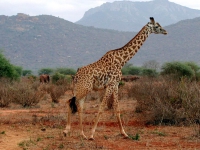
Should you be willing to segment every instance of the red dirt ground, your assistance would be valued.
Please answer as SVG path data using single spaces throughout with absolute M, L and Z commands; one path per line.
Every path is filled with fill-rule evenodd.
M 140 114 L 133 113 L 136 105 L 136 100 L 120 100 L 121 116 L 125 130 L 133 139 L 137 133 L 139 136 L 139 140 L 129 139 L 124 139 L 120 134 L 116 118 L 113 113 L 113 110 L 106 110 L 99 123 L 94 136 L 95 140 L 93 141 L 82 139 L 79 135 L 78 115 L 76 114 L 72 116 L 72 126 L 71 133 L 65 137 L 63 136 L 62 132 L 65 127 L 66 121 L 66 114 L 67 110 L 64 102 L 72 96 L 67 91 L 66 95 L 61 98 L 59 104 L 52 104 L 49 96 L 45 100 L 41 101 L 35 108 L 25 109 L 19 108 L 19 106 L 10 106 L 10 108 L 4 109 L 0 109 L 0 150 L 16 150 L 20 149 L 39 150 L 50 150 L 57 149 L 74 150 L 74 149 L 89 150 L 93 149 L 134 150 L 200 150 L 200 139 L 195 136 L 196 129 L 200 127 L 195 126 L 187 127 L 183 126 L 179 127 L 173 126 L 146 126 Z M 85 104 L 84 119 L 84 131 L 87 137 L 89 135 L 95 115 L 97 114 L 99 101 L 95 100 L 86 100 Z

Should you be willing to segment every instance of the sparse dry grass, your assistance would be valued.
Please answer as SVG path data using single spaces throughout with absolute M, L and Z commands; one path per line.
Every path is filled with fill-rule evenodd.
M 133 94 L 136 98 L 138 102 L 137 112 L 143 112 L 148 118 L 149 122 L 157 124 L 161 123 L 168 124 L 178 124 L 182 123 L 187 124 L 199 123 L 200 119 L 200 109 L 199 111 L 200 105 L 200 86 L 198 82 L 189 80 L 184 78 L 181 79 L 181 81 L 174 80 L 168 77 L 161 77 L 157 78 L 148 79 L 150 78 L 144 78 L 131 86 L 131 90 Z
M 167 148 L 176 149 L 188 148 L 191 149 L 200 148 L 199 140 L 200 136 L 200 130 L 198 122 L 199 118 L 199 82 L 193 82 L 183 79 L 180 81 L 175 81 L 168 78 L 158 77 L 160 78 L 143 78 L 132 83 L 127 83 L 119 88 L 119 101 L 121 109 L 121 117 L 126 132 L 130 135 L 130 139 L 123 139 L 120 133 L 116 118 L 112 110 L 106 110 L 103 114 L 99 122 L 95 135 L 95 141 L 90 141 L 84 140 L 80 137 L 79 128 L 78 115 L 76 114 L 72 116 L 72 129 L 70 134 L 66 137 L 63 136 L 62 132 L 66 124 L 67 109 L 65 100 L 71 97 L 71 92 L 67 92 L 64 96 L 57 96 L 58 103 L 51 103 L 52 97 L 50 94 L 52 89 L 56 92 L 61 93 L 72 88 L 69 83 L 65 85 L 61 83 L 57 84 L 39 84 L 35 82 L 31 84 L 22 82 L 18 82 L 18 90 L 24 92 L 25 89 L 32 91 L 39 91 L 46 94 L 50 98 L 41 97 L 37 103 L 40 107 L 38 108 L 26 109 L 20 112 L 11 110 L 4 113 L 0 113 L 0 133 L 6 133 L 4 134 L 0 134 L 0 139 L 4 145 L 8 137 L 11 143 L 15 142 L 11 140 L 18 140 L 16 146 L 25 149 L 117 149 L 126 149 L 130 148 L 137 149 L 163 149 Z M 104 94 L 104 90 L 99 92 L 93 92 L 87 97 L 83 118 L 84 122 L 83 122 L 85 134 L 88 135 L 94 120 L 95 115 L 98 111 L 98 107 L 92 107 L 99 104 Z M 155 124 L 167 123 L 171 125 L 178 124 L 182 126 L 153 126 L 155 125 L 145 126 L 143 120 L 144 116 L 147 116 L 145 121 Z M 8 85 L 13 88 L 17 86 L 17 84 L 8 82 Z M 135 113 L 135 105 L 137 104 L 136 112 L 142 112 L 140 113 Z M 140 141 L 137 142 L 131 141 L 136 139 Z M 7 144 L 6 146 L 10 147 L 13 145 Z M 7 84 L 7 81 L 3 81 L 5 85 Z M 185 126 L 186 123 L 191 126 Z
M 59 80 L 54 84 L 51 83 L 47 84 L 40 84 L 38 80 L 36 80 L 34 81 L 24 77 L 19 81 L 11 81 L 7 79 L 1 79 L 0 82 L 1 86 L 0 87 L 0 107 L 7 107 L 12 103 L 20 104 L 23 107 L 29 107 L 34 106 L 39 103 L 39 102 L 44 96 L 47 93 L 51 96 L 52 100 L 52 102 L 57 103 L 59 102 L 59 98 L 68 90 L 71 89 L 71 83 L 67 80 Z
M 12 96 L 11 94 L 12 102 L 22 105 L 24 107 L 28 107 L 33 106 L 39 103 L 39 102 L 44 95 L 45 93 L 42 91 L 38 90 L 39 84 L 32 83 L 32 84 L 24 82 L 14 82 L 12 86 L 11 85 L 11 90 Z
M 10 81 L 7 79 L 3 79 L 5 78 L 1 79 L 0 80 L 0 86 L 1 84 L 0 89 L 0 107 L 7 107 L 12 101 L 11 96 L 11 92 L 9 86 L 10 88 Z

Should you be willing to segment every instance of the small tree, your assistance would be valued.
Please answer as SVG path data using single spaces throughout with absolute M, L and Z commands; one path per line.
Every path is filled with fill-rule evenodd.
M 22 74 L 22 69 L 23 71 L 22 67 L 18 66 L 14 66 L 14 68 L 20 77 Z
M 3 77 L 5 77 L 13 79 L 18 79 L 19 77 L 19 73 L 17 72 L 17 68 L 9 62 L 10 61 L 6 59 L 2 53 L 1 51 L 0 54 L 0 78 Z
M 49 74 L 49 75 L 53 73 L 55 71 L 53 69 L 49 68 L 42 68 L 44 69 L 40 69 L 38 72 L 39 75 L 44 74 Z
M 141 75 L 143 70 L 143 68 L 134 66 L 132 68 L 131 66 L 128 72 L 128 74 L 133 75 Z
M 77 72 L 73 69 L 71 68 L 57 68 L 55 72 L 57 72 L 61 74 L 68 75 L 73 75 Z
M 159 73 L 154 69 L 143 69 L 142 74 L 142 75 L 151 77 L 155 77 L 158 76 Z
M 171 63 L 166 63 L 162 66 L 161 70 L 162 68 L 161 74 L 166 75 L 170 75 L 168 74 L 174 75 L 174 76 L 179 78 L 183 77 L 187 77 L 190 78 L 194 77 L 195 73 L 193 69 L 192 70 L 191 66 L 187 65 L 186 63 L 180 62 L 169 62 Z
M 122 74 L 124 75 L 128 75 L 130 69 L 133 65 L 129 63 L 126 63 L 122 69 Z
M 32 75 L 32 71 L 30 70 L 22 70 L 22 76 Z
M 127 63 L 122 69 L 122 74 L 125 75 L 141 75 L 142 73 L 143 68 L 135 66 L 134 66 L 131 64 Z
M 63 74 L 61 74 L 57 72 L 53 75 L 52 76 L 52 82 L 55 83 L 59 81 L 59 80 L 63 80 L 67 77 Z

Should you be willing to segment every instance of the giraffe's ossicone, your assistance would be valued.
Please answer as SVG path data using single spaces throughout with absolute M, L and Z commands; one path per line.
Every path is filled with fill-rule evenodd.
M 103 112 L 109 98 L 112 96 L 113 100 L 113 108 L 117 117 L 121 134 L 125 137 L 129 137 L 126 133 L 123 128 L 121 120 L 118 99 L 118 85 L 121 79 L 122 74 L 121 70 L 125 63 L 129 60 L 135 55 L 149 35 L 152 33 L 159 34 L 167 34 L 166 30 L 163 29 L 159 23 L 155 22 L 153 17 L 150 17 L 150 21 L 139 31 L 137 35 L 126 44 L 122 47 L 117 49 L 108 51 L 102 58 L 95 62 L 86 66 L 79 68 L 76 74 L 73 79 L 73 97 L 68 102 L 69 106 L 68 113 L 68 120 L 66 128 L 64 131 L 65 136 L 70 131 L 71 125 L 71 113 L 78 111 L 80 122 L 80 128 L 82 136 L 87 139 L 88 138 L 84 135 L 82 121 L 83 108 L 84 100 L 87 94 L 93 90 L 105 89 L 105 94 L 99 108 L 99 110 L 92 129 L 89 139 L 94 139 L 93 136 L 97 126 L 101 113 Z

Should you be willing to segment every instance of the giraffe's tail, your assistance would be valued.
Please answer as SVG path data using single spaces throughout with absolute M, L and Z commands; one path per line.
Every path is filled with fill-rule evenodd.
M 75 114 L 77 111 L 77 106 L 75 102 L 76 101 L 76 97 L 72 97 L 69 101 L 69 105 L 73 114 Z

